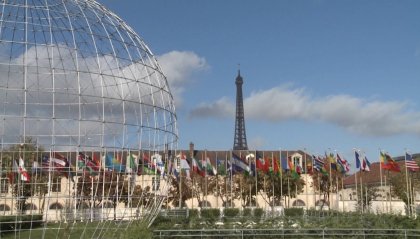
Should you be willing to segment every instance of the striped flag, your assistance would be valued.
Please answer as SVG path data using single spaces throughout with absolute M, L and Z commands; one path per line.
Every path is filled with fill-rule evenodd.
M 405 161 L 406 167 L 409 171 L 414 172 L 416 172 L 420 170 L 420 168 L 418 164 L 413 160 L 412 155 L 411 155 L 407 153 L 406 154 Z
M 350 164 L 343 158 L 343 159 L 340 157 L 338 153 L 337 153 L 336 157 L 337 159 L 337 163 L 340 167 L 341 173 L 345 174 L 345 173 L 349 172 L 350 168 Z
M 328 173 L 325 168 L 325 166 L 324 168 L 325 163 L 321 158 L 320 156 L 316 157 L 314 154 L 312 157 L 313 159 L 314 167 L 316 171 L 320 172 L 325 175 L 328 175 Z

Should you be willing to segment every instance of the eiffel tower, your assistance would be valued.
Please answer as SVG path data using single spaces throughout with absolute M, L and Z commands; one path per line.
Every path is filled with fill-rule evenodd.
M 242 87 L 243 83 L 243 79 L 240 74 L 240 72 L 238 69 L 238 76 L 237 76 L 235 81 L 236 87 L 236 111 L 235 126 L 234 143 L 233 150 L 248 150 L 247 142 L 246 138 L 245 125 L 244 111 L 243 102 Z

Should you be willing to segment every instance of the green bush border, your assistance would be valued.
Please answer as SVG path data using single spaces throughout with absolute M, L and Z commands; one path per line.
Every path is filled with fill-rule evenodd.
M 220 210 L 218 209 L 212 208 L 208 208 L 210 209 L 202 209 L 200 213 L 202 218 L 207 219 L 214 220 L 219 218 L 220 216 Z
M 252 215 L 252 209 L 250 208 L 245 208 L 244 210 L 243 208 L 242 215 L 244 217 L 251 217 Z
M 238 208 L 225 208 L 224 211 L 224 216 L 227 217 L 235 217 L 239 215 L 240 211 Z
M 188 212 L 189 218 L 197 218 L 199 217 L 199 213 L 197 209 L 189 209 Z
M 39 214 L 32 214 L 34 215 L 30 215 L 8 216 L 0 216 L 0 230 L 2 233 L 6 233 L 15 231 L 17 229 L 28 229 L 32 228 L 41 227 L 43 224 L 43 215 Z
M 254 211 L 254 217 L 259 218 L 261 218 L 264 214 L 265 213 L 263 209 L 261 208 L 255 208 Z
M 284 211 L 285 216 L 290 217 L 292 217 L 303 216 L 304 212 L 303 208 L 285 208 Z

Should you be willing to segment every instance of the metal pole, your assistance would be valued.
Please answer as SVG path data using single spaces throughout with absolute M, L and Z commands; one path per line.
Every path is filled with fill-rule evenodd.
M 406 184 L 407 192 L 406 190 L 407 200 L 407 206 L 408 212 L 407 212 L 409 217 L 411 217 L 411 208 L 410 195 L 409 191 L 410 193 L 408 178 L 408 171 L 406 162 L 407 158 L 406 156 L 407 154 L 406 150 L 404 155 L 405 166 L 406 180 Z
M 307 188 L 308 182 L 307 184 L 308 180 L 307 163 L 307 159 L 306 148 L 304 148 L 304 156 L 305 172 L 305 182 L 306 180 L 305 186 L 306 202 L 306 210 L 308 210 L 308 205 L 309 207 L 308 203 L 309 199 L 308 198 L 308 186 Z
M 273 173 L 272 180 L 272 211 L 274 214 L 275 198 L 275 189 L 274 185 L 275 181 L 275 171 L 274 156 L 273 151 L 271 156 L 272 160 Z
M 283 196 L 283 184 L 282 186 L 283 182 L 282 180 L 283 176 L 283 170 L 282 163 L 281 152 L 281 148 L 279 152 L 280 169 L 280 201 L 282 204 Z M 283 206 L 285 205 L 280 205 Z
M 182 162 L 180 162 L 180 173 L 179 178 L 180 176 L 179 191 L 179 209 L 183 208 L 182 207 L 182 187 L 183 179 L 182 181 L 183 175 Z M 182 158 L 183 156 L 182 151 L 180 154 L 180 160 L 184 160 Z
M 216 158 L 215 156 L 216 162 L 215 161 L 216 165 L 216 207 L 219 208 L 219 194 L 218 179 L 219 172 L 218 169 L 219 171 L 218 166 L 218 155 L 216 150 Z
M 255 150 L 255 163 L 254 161 L 255 165 L 255 187 L 256 191 L 255 196 L 255 206 L 257 206 L 258 196 L 257 198 L 258 194 L 258 171 L 256 166 L 258 158 L 257 159 L 257 154 Z

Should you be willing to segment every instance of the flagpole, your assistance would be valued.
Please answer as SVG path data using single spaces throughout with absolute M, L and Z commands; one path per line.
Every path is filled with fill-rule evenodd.
M 219 199 L 218 178 L 219 173 L 218 168 L 218 153 L 216 150 L 216 157 L 215 155 L 216 163 L 216 208 L 219 208 Z
M 2 174 L 4 169 L 6 171 L 6 175 L 9 176 L 9 170 L 7 170 L 7 167 L 3 165 L 3 153 L 4 147 L 3 138 L 1 138 L 1 144 L 0 148 L 1 146 L 0 157 L 0 171 Z M 3 187 L 8 189 L 8 185 L 7 184 L 5 185 L 1 185 L 4 181 L 0 181 L 1 188 L 3 188 Z M 4 203 L 6 206 L 6 197 L 4 197 Z M 6 210 L 3 210 L 3 215 L 5 215 Z M 10 185 L 10 182 L 9 183 Z
M 230 175 L 230 198 L 231 204 L 230 202 L 230 207 L 233 207 L 233 181 L 232 183 L 233 179 L 233 168 L 232 155 L 233 157 L 232 153 L 234 152 L 230 151 L 230 159 L 231 163 L 230 168 L 231 166 Z
M 263 192 L 267 198 L 268 199 L 269 195 L 268 197 L 266 190 L 267 192 L 266 187 L 266 176 L 264 173 L 263 180 Z M 262 151 L 262 156 L 264 160 L 265 165 L 268 162 L 265 162 L 265 151 Z M 267 207 L 267 203 L 264 204 L 265 210 Z
M 49 157 L 50 155 L 49 162 L 49 168 L 48 183 L 48 187 L 47 185 L 48 191 L 48 197 L 47 206 L 47 210 L 46 210 L 47 212 L 46 219 L 48 216 L 49 202 L 51 198 L 51 191 L 52 187 L 51 182 L 52 178 L 51 174 L 52 168 L 52 159 L 51 161 L 52 155 L 52 149 L 50 149 L 50 153 Z
M 357 169 L 358 169 L 357 166 L 357 160 L 356 155 L 358 155 L 357 151 L 358 150 L 354 148 L 355 158 L 356 170 L 354 174 L 355 178 L 355 182 L 356 194 L 356 204 L 357 202 L 359 194 L 358 196 L 358 190 Z M 359 167 L 361 167 L 360 162 L 361 164 L 360 159 L 360 155 L 358 156 L 359 158 Z
M 414 213 L 415 207 L 414 209 L 415 205 L 415 193 L 414 188 L 412 182 L 413 174 L 410 174 L 409 177 L 410 187 L 411 199 L 412 205 L 412 209 L 411 211 L 413 212 L 415 219 L 417 215 L 418 214 Z
M 242 207 L 243 199 L 243 183 L 242 181 L 243 177 L 243 173 L 239 178 L 240 195 L 240 201 Z M 239 151 L 239 158 L 242 162 L 242 151 Z
M 289 208 L 290 204 L 289 206 L 290 202 L 290 196 L 291 198 L 290 191 L 290 181 L 289 174 L 287 178 L 288 188 L 288 197 L 287 204 L 287 208 Z
M 105 197 L 105 186 L 106 168 L 106 162 L 107 152 L 105 148 L 103 159 L 102 157 L 102 162 L 101 169 L 103 170 L 102 173 L 102 199 L 106 198 Z M 103 223 L 104 216 L 103 218 L 104 212 L 104 203 L 101 203 L 101 220 Z
M 272 161 L 273 172 L 272 179 L 272 211 L 274 214 L 275 199 L 274 194 L 275 196 L 275 190 L 274 192 L 275 188 L 274 186 L 275 180 L 275 169 L 274 160 L 274 156 L 273 151 L 271 155 Z
M 363 194 L 364 196 L 363 191 L 363 174 L 361 170 L 359 170 L 360 178 L 360 188 L 361 202 L 362 206 L 361 204 L 361 212 L 364 213 L 364 205 L 363 201 L 364 199 Z
M 345 212 L 345 211 L 344 196 L 344 194 L 342 198 L 343 212 Z M 343 176 L 341 179 L 341 186 L 343 190 L 344 190 Z
M 289 169 L 287 180 L 288 188 L 288 195 L 287 204 L 287 208 L 289 208 L 290 200 L 290 196 L 291 198 L 290 193 L 290 180 L 289 178 L 290 174 L 290 170 L 292 169 Z M 286 151 L 287 161 L 288 163 L 289 159 L 288 152 L 290 151 Z
M 254 157 L 255 163 L 254 161 L 255 165 L 255 187 L 256 191 L 255 196 L 255 207 L 257 206 L 258 198 L 258 176 L 257 161 L 258 160 L 256 150 L 255 151 Z
M 228 204 L 228 180 L 227 176 L 229 175 L 227 175 L 228 169 L 228 157 L 229 151 L 225 151 L 225 171 L 226 171 L 224 176 L 225 190 L 225 194 L 224 192 L 225 196 L 224 194 L 226 200 L 225 203 L 224 208 L 227 208 Z M 231 170 L 230 168 L 229 173 Z
M 337 154 L 338 156 L 337 150 L 334 150 L 335 155 L 334 158 L 335 156 L 336 171 L 335 175 L 336 185 L 335 184 L 336 188 L 336 194 L 335 192 L 336 198 L 336 210 L 339 211 L 339 183 L 338 174 L 343 172 L 339 172 L 339 168 L 340 166 L 338 162 L 339 158 L 338 160 Z
M 364 213 L 365 206 L 363 202 L 364 201 L 363 184 L 363 170 L 365 170 L 364 168 L 362 171 L 362 168 L 365 163 L 365 154 L 363 151 L 363 158 L 362 156 L 363 160 L 361 162 L 361 166 L 359 170 L 360 180 L 360 194 L 361 198 L 360 196 L 361 202 L 361 212 Z
M 404 158 L 405 164 L 406 181 L 406 186 L 407 190 L 406 192 L 407 198 L 407 202 L 408 216 L 411 217 L 411 204 L 410 200 L 411 201 L 410 195 L 409 191 L 410 193 L 408 178 L 407 160 L 407 151 L 405 150 Z
M 183 183 L 182 179 L 183 177 L 182 162 L 180 162 L 180 173 L 179 178 L 180 176 L 179 191 L 179 207 L 181 210 L 182 206 L 182 183 Z M 182 160 L 183 155 L 181 150 L 180 155 L 180 160 Z
M 305 171 L 305 181 L 308 182 L 308 178 L 307 165 L 307 157 L 306 148 L 304 148 L 304 155 Z M 309 183 L 305 183 L 305 189 L 306 193 L 305 191 L 306 197 L 306 210 L 308 210 L 308 205 L 309 207 L 308 203 L 309 199 L 308 198 L 308 191 L 307 184 Z
M 329 206 L 328 210 L 330 210 L 331 206 L 330 193 L 332 193 L 332 163 L 330 159 L 330 155 L 327 155 L 327 159 L 329 162 L 329 182 L 328 187 L 329 185 L 328 190 L 328 200 Z M 328 153 L 330 154 L 331 149 L 330 148 Z
M 94 198 L 93 193 L 94 195 L 94 191 L 93 187 L 94 189 L 93 182 L 93 177 L 91 177 L 91 200 L 92 204 L 91 202 L 90 213 L 90 222 L 93 222 L 93 210 L 94 202 Z
M 391 191 L 392 185 L 390 181 L 389 184 L 389 196 L 390 194 L 389 201 L 389 205 L 390 205 L 389 207 L 391 213 L 392 211 L 392 196 Z M 389 180 L 390 171 L 389 169 L 387 173 L 388 178 Z
M 283 205 L 280 205 L 284 207 L 283 199 L 283 187 L 282 183 L 283 185 L 282 179 L 283 173 L 282 158 L 281 159 L 282 152 L 280 147 L 279 153 L 280 169 L 280 203 L 283 204 Z
M 339 211 L 339 183 L 338 172 L 336 172 L 336 199 L 337 211 Z
M 253 206 L 252 205 L 252 183 L 250 183 L 249 186 L 249 207 Z M 248 161 L 250 177 L 251 179 L 252 175 L 251 177 L 252 170 L 252 157 L 249 157 Z M 256 166 L 255 168 L 255 174 L 256 172 Z
M 204 166 L 205 173 L 205 197 L 206 202 L 205 204 L 207 209 L 208 204 L 207 206 L 208 200 L 208 182 L 207 177 L 208 172 L 207 167 L 208 167 L 207 162 L 207 152 L 206 148 L 204 153 L 205 167 Z
M 381 188 L 383 188 L 382 170 L 383 162 L 384 159 L 380 159 L 380 180 Z M 382 205 L 383 211 L 385 211 L 384 198 L 384 196 L 382 196 L 381 202 L 382 200 Z M 380 158 L 383 157 L 381 149 L 379 149 L 380 153 Z M 386 193 L 385 196 L 386 198 Z
M 20 199 L 22 195 L 22 191 L 23 183 L 21 169 L 20 160 L 22 156 L 22 150 L 23 146 L 24 145 L 20 144 L 18 158 L 18 191 L 17 196 L 18 196 L 17 200 L 18 206 L 18 213 L 21 214 L 22 214 L 22 208 L 23 210 L 22 204 Z

